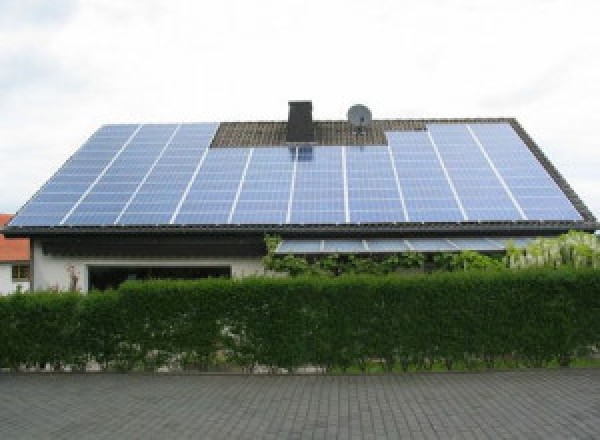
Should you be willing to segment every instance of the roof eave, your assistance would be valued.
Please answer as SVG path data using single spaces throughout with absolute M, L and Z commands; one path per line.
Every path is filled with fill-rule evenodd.
M 224 224 L 190 225 L 89 226 L 27 227 L 10 227 L 4 229 L 3 234 L 8 237 L 30 237 L 54 235 L 121 235 L 134 234 L 143 235 L 166 234 L 214 234 L 291 234 L 306 235 L 327 233 L 342 234 L 354 234 L 359 233 L 372 235 L 387 234 L 439 233 L 450 232 L 458 234 L 499 233 L 560 233 L 570 230 L 576 230 L 592 232 L 600 228 L 600 223 L 595 221 L 481 221 L 483 222 L 395 223 L 330 224 L 265 224 L 255 225 Z

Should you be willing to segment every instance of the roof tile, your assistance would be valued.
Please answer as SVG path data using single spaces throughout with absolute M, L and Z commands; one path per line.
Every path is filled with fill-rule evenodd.
M 0 262 L 6 262 L 29 261 L 30 257 L 30 247 L 28 239 L 5 238 L 4 235 L 0 234 Z M 13 216 L 9 214 L 0 214 L 0 227 L 5 226 Z

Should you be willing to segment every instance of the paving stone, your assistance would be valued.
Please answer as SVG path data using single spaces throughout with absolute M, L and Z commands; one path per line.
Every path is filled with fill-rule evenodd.
M 163 439 L 167 438 L 238 439 L 395 439 L 399 438 L 440 439 L 522 438 L 589 439 L 600 438 L 600 370 L 544 370 L 508 372 L 348 376 L 247 376 L 132 374 L 22 374 L 0 373 L 0 439 L 61 438 L 109 439 L 124 438 Z

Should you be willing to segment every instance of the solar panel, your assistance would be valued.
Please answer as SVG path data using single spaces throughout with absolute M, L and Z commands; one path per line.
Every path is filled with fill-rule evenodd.
M 405 132 L 387 133 L 393 165 L 396 169 L 399 185 L 405 201 L 408 221 L 460 221 L 464 220 L 458 201 L 448 180 L 427 132 L 420 131 L 418 132 Z
M 230 149 L 216 149 L 209 152 L 206 156 L 183 202 L 175 219 L 175 223 L 188 224 L 225 224 L 229 222 L 230 214 L 234 205 L 242 177 L 252 150 L 247 148 L 232 148 Z
M 460 238 L 453 237 L 448 240 L 459 249 L 464 250 L 492 251 L 505 249 L 502 244 L 490 239 L 486 238 L 466 238 L 458 237 Z
M 51 226 L 58 225 L 69 211 L 112 159 L 117 152 L 135 131 L 139 127 L 136 125 L 110 125 L 101 127 L 88 140 L 39 191 L 30 202 L 25 205 L 13 219 L 10 226 Z
M 279 254 L 283 254 L 306 253 L 317 253 L 322 252 L 322 240 L 282 240 L 279 244 L 275 252 Z
M 532 241 L 533 237 L 502 238 L 494 237 L 452 237 L 448 238 L 425 238 L 389 239 L 342 240 L 338 239 L 314 240 L 306 240 L 286 239 L 279 244 L 276 250 L 276 254 L 308 254 L 331 253 L 349 254 L 368 253 L 398 253 L 414 251 L 419 252 L 458 252 L 466 250 L 489 252 L 500 252 L 506 250 L 506 244 L 510 241 L 521 247 Z
M 386 146 L 369 146 L 368 148 L 362 147 L 346 147 L 346 167 L 349 207 L 349 221 L 354 222 L 400 222 L 406 220 L 402 197 L 390 158 L 389 151 Z
M 404 240 L 398 239 L 370 239 L 366 241 L 367 247 L 371 252 L 403 252 L 411 250 L 408 245 Z
M 362 240 L 324 240 L 323 251 L 329 253 L 361 253 L 367 250 Z
M 179 126 L 175 133 L 143 180 L 129 198 L 127 204 L 120 213 L 120 217 L 115 221 L 119 224 L 168 224 L 179 204 L 186 190 L 192 179 L 194 172 L 206 151 L 216 130 L 216 124 L 184 124 Z
M 247 169 L 235 209 L 231 218 L 231 223 L 282 224 L 286 222 L 295 160 L 295 149 L 281 148 L 269 148 L 267 149 L 255 149 Z
M 188 224 L 316 224 L 486 221 L 491 220 L 581 220 L 580 214 L 508 123 L 428 123 L 425 130 L 387 132 L 388 145 L 356 147 L 344 146 L 209 148 L 219 124 L 190 124 L 108 125 L 99 129 L 65 164 L 19 212 L 9 226 L 145 225 Z M 373 242 L 373 246 L 385 248 L 389 244 Z M 457 247 L 472 245 L 462 241 Z
M 490 162 L 477 143 L 466 125 L 460 124 L 429 124 L 428 130 L 440 156 L 440 160 L 447 171 L 449 179 L 452 183 L 468 220 L 484 220 L 492 218 L 499 220 L 519 220 L 523 218 L 504 187 L 499 177 L 495 173 Z
M 344 192 L 344 178 L 342 158 L 343 147 L 304 147 L 298 149 L 296 160 L 297 161 L 294 188 L 292 197 L 290 222 L 304 224 L 344 223 L 346 219 L 346 210 Z
M 503 123 L 496 124 L 470 124 L 470 128 L 474 134 L 480 141 L 513 194 L 516 200 L 522 207 L 527 219 L 534 220 L 580 220 L 581 216 L 565 196 L 558 186 L 547 173 L 509 124 Z

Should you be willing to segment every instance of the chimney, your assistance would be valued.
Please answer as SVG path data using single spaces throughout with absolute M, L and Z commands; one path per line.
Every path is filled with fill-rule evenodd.
M 289 101 L 289 112 L 286 138 L 286 142 L 295 144 L 302 143 L 315 143 L 315 139 L 312 115 L 312 101 Z

